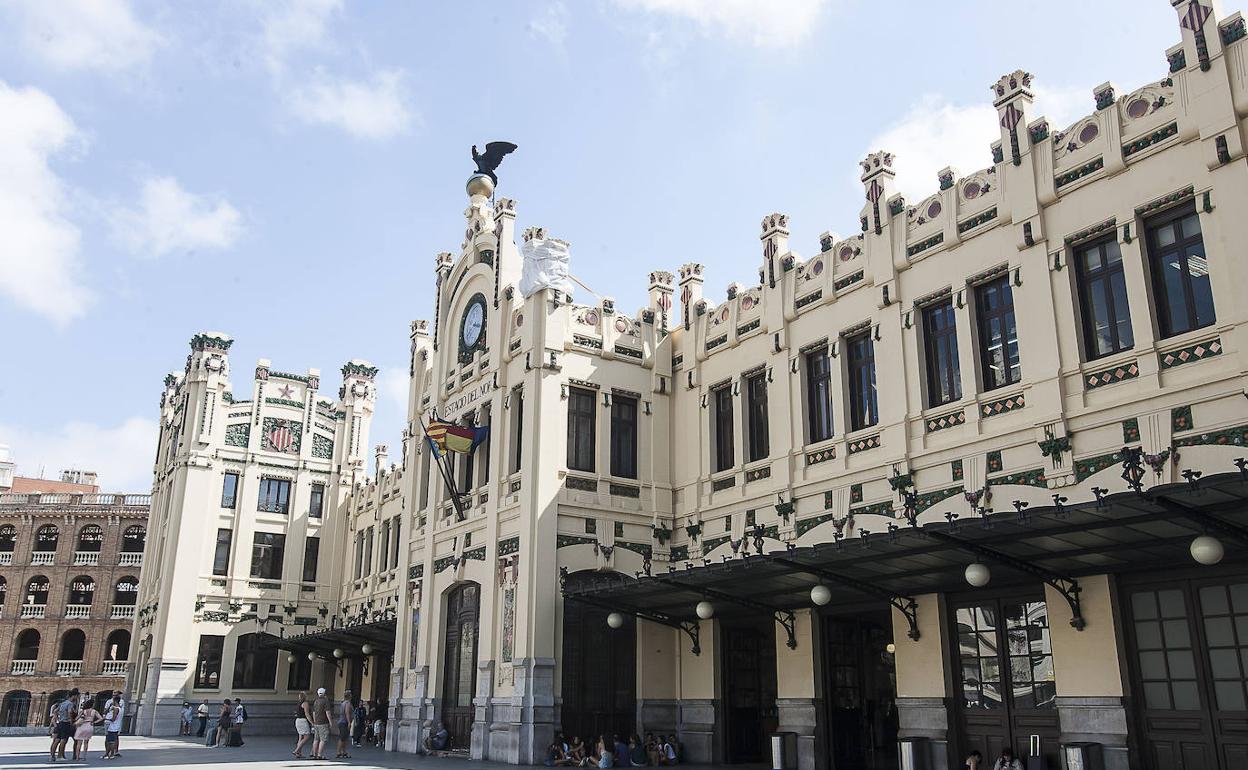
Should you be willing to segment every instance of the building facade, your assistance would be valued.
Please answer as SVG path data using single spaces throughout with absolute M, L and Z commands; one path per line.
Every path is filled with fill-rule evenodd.
M 342 366 L 342 385 L 335 400 L 321 396 L 319 370 L 298 374 L 276 371 L 266 359 L 257 364 L 247 398 L 234 398 L 229 379 L 229 336 L 212 332 L 194 335 L 184 371 L 168 375 L 161 401 L 161 430 L 154 472 L 153 516 L 146 554 L 148 577 L 140 588 L 129 688 L 139 734 L 171 734 L 177 731 L 179 707 L 184 700 L 220 702 L 225 697 L 245 699 L 255 730 L 287 731 L 291 700 L 315 680 L 333 687 L 333 666 L 281 654 L 273 642 L 291 632 L 337 621 L 346 534 L 337 511 L 351 485 L 362 478 L 370 423 L 376 396 L 375 368 L 360 360 Z
M 318 678 L 390 701 L 389 748 L 412 752 L 440 721 L 458 751 L 514 764 L 538 761 L 554 734 L 675 733 L 690 761 L 735 763 L 762 760 L 770 733 L 795 733 L 801 768 L 897 768 L 903 756 L 933 767 L 958 767 L 972 749 L 991 757 L 1005 744 L 1059 767 L 1066 750 L 1093 752 L 1105 768 L 1239 767 L 1248 753 L 1248 636 L 1239 632 L 1248 611 L 1248 391 L 1244 295 L 1248 264 L 1235 245 L 1246 234 L 1248 66 L 1244 19 L 1207 0 L 1174 0 L 1180 42 L 1166 51 L 1160 79 L 1126 92 L 1107 82 L 1090 94 L 1088 115 L 1064 128 L 1032 113 L 1031 74 L 1014 71 L 991 85 L 1000 131 L 978 171 L 941 170 L 929 196 L 909 202 L 893 189 L 894 156 L 882 150 L 864 159 L 859 233 L 822 235 L 817 253 L 804 259 L 790 247 L 786 215 L 762 218 L 758 277 L 710 298 L 702 264 L 649 273 L 647 305 L 628 315 L 607 298 L 576 303 L 565 277 L 567 245 L 536 226 L 516 234 L 517 207 L 480 174 L 469 180 L 464 243 L 436 258 L 436 317 L 413 324 L 408 419 L 400 461 L 369 482 L 338 468 L 334 576 L 314 590 L 323 613 L 271 642 L 285 651 L 277 668 L 309 659 Z M 209 481 L 178 493 L 160 518 L 215 496 L 227 463 L 261 455 L 194 438 L 215 407 L 195 353 L 185 378 L 167 390 L 162 452 L 185 452 L 164 478 L 199 473 Z M 262 591 L 240 576 L 219 587 L 204 573 L 214 524 L 197 514 L 193 550 L 149 595 L 157 625 L 194 617 L 190 596 L 213 602 L 217 637 L 250 630 Z M 183 698 L 196 652 L 187 641 L 145 661 L 147 703 Z M 421 436 L 430 418 L 490 428 L 487 442 L 442 466 Z M 249 698 L 286 697 L 280 685 Z
M 83 693 L 109 693 L 124 686 L 130 652 L 131 632 L 142 568 L 150 497 L 144 494 L 0 492 L 0 659 L 6 662 L 0 674 L 0 726 L 7 728 L 46 725 L 48 707 L 76 687 Z

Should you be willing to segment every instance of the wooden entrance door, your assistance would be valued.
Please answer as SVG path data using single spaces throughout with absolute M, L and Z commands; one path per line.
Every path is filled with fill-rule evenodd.
M 450 746 L 454 749 L 469 749 L 471 740 L 471 730 L 475 714 L 473 702 L 476 687 L 478 626 L 479 622 L 479 587 L 474 583 L 464 583 L 454 588 L 447 596 L 442 697 L 442 721 L 450 734 Z
M 775 632 L 770 622 L 760 627 L 725 627 L 723 631 L 722 675 L 724 684 L 723 700 L 726 758 L 727 762 L 757 762 L 769 757 L 768 736 L 777 729 L 778 719 L 775 700 L 777 692 L 775 652 Z
M 1230 770 L 1248 766 L 1248 578 L 1193 581 L 1175 580 L 1135 586 L 1127 589 L 1127 632 L 1134 688 L 1137 731 L 1142 737 L 1144 765 L 1153 770 Z
M 1041 596 L 1025 595 L 983 600 L 955 605 L 954 611 L 958 640 L 955 664 L 961 690 L 957 710 L 961 756 L 976 748 L 985 757 L 997 757 L 1004 746 L 1011 746 L 1017 756 L 1026 757 L 1033 742 L 1037 740 L 1048 767 L 1060 767 L 1059 746 L 1059 728 L 1047 607 Z
M 892 639 L 891 618 L 889 613 L 826 617 L 824 627 L 824 642 L 828 720 L 828 752 L 833 770 L 896 770 L 898 763 L 897 743 L 898 731 L 894 658 L 887 648 Z
M 613 630 L 606 623 L 607 611 L 568 599 L 564 604 L 561 703 L 561 726 L 566 737 L 579 736 L 589 746 L 598 735 L 610 736 L 617 734 L 625 738 L 636 730 L 636 626 L 634 617 L 626 615 L 624 625 Z

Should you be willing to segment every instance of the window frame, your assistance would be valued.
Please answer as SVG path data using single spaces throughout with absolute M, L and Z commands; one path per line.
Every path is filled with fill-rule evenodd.
M 284 566 L 285 535 L 281 533 L 263 532 L 254 532 L 253 537 L 253 549 L 249 576 L 254 579 L 273 580 L 281 580 Z M 262 570 L 266 565 L 268 570 Z M 268 542 L 261 541 L 268 538 Z
M 517 387 L 512 392 L 512 397 L 509 403 L 509 408 L 512 412 L 512 438 L 511 455 L 509 463 L 510 472 L 514 474 L 520 472 L 523 455 L 523 435 L 524 421 L 523 417 L 524 399 L 524 393 L 522 388 Z
M 225 509 L 234 510 L 237 508 L 239 487 L 241 478 L 241 473 L 233 471 L 228 471 L 223 474 L 223 481 L 220 507 Z M 232 479 L 232 489 L 230 488 Z
M 596 447 L 597 391 L 570 385 L 568 389 L 567 426 L 567 466 L 569 470 L 591 473 L 596 471 Z
M 1203 225 L 1193 200 L 1144 220 L 1145 242 L 1151 285 L 1152 301 L 1155 307 L 1159 338 L 1166 339 L 1209 327 L 1216 323 L 1216 309 L 1214 302 L 1208 256 L 1203 239 Z M 1180 329 L 1174 328 L 1170 312 L 1169 296 L 1162 271 L 1164 259 L 1178 254 L 1182 263 L 1183 302 L 1187 313 L 1187 325 Z M 1196 316 L 1196 306 L 1188 260 L 1188 250 L 1195 245 L 1200 245 L 1206 264 L 1206 280 L 1209 285 L 1211 317 L 1202 324 Z M 1157 236 L 1166 227 L 1179 227 L 1174 243 L 1166 247 L 1157 246 Z M 1190 216 L 1194 216 L 1199 230 L 1198 235 L 1182 237 L 1181 222 Z
M 305 538 L 305 545 L 304 556 L 302 566 L 302 581 L 305 582 L 315 583 L 317 579 L 318 564 L 319 558 L 319 546 L 320 540 L 319 536 L 310 535 Z M 309 571 L 311 575 L 309 578 Z
M 712 450 L 713 469 L 716 473 L 731 470 L 735 465 L 734 407 L 731 382 L 716 387 L 711 390 L 710 397 L 712 411 L 711 418 L 714 431 Z
M 1130 311 L 1130 301 L 1127 293 L 1124 259 L 1115 234 L 1076 245 L 1072 248 L 1080 316 L 1080 326 L 1083 336 L 1085 360 L 1089 362 L 1128 351 L 1134 349 L 1134 333 Z M 1111 319 L 1109 327 L 1111 337 L 1110 348 L 1103 352 L 1097 350 L 1099 337 L 1096 331 L 1096 319 L 1092 311 L 1093 283 L 1094 281 Z M 1120 339 L 1119 328 L 1121 321 L 1114 293 L 1114 280 L 1121 281 L 1123 297 L 1126 301 L 1125 316 L 1130 339 L 1126 344 Z M 1085 256 L 1093 251 L 1097 253 L 1100 264 L 1092 270 L 1087 269 Z M 1120 250 L 1116 263 L 1110 263 L 1106 248 L 1111 243 Z
M 236 640 L 232 685 L 234 690 L 272 690 L 276 688 L 278 661 L 278 649 L 274 646 L 264 646 L 263 637 L 273 635 L 262 632 L 254 632 L 240 635 Z
M 874 354 L 874 342 L 869 329 L 843 338 L 848 386 L 846 390 L 849 400 L 849 422 L 852 431 L 866 430 L 878 424 L 878 388 Z M 864 382 L 860 379 L 865 374 L 869 388 L 867 392 L 861 392 Z
M 257 510 L 261 512 L 289 515 L 292 482 L 288 479 L 271 476 L 261 476 L 257 502 Z
M 957 323 L 952 297 L 946 297 L 920 307 L 927 392 L 927 408 L 937 408 L 960 401 L 962 397 L 961 375 L 957 333 Z M 946 315 L 948 323 L 944 328 L 936 328 L 936 314 Z M 942 346 L 947 366 L 941 366 Z M 949 396 L 943 397 L 947 387 Z
M 308 513 L 309 518 L 323 518 L 324 508 L 324 502 L 325 484 L 320 482 L 312 482 L 310 489 Z
M 1008 270 L 995 277 L 974 285 L 977 333 L 979 346 L 979 358 L 982 371 L 983 391 L 992 391 L 1018 384 L 1021 380 L 1021 353 L 1018 338 L 1013 291 Z M 991 326 L 993 321 L 1000 321 L 1003 329 L 1003 377 L 999 382 L 993 375 L 991 344 Z M 986 307 L 988 303 L 985 298 L 989 291 L 1003 289 L 1008 295 L 1008 302 L 1001 302 L 997 307 L 990 310 Z M 1009 350 L 1012 344 L 1018 362 L 1016 367 L 1010 364 Z M 1006 328 L 1013 328 L 1013 340 L 1004 332 Z
M 806 379 L 807 443 L 812 444 L 828 440 L 835 436 L 835 423 L 831 390 L 832 380 L 832 366 L 828 345 L 825 344 L 804 354 L 804 360 Z M 818 374 L 812 362 L 820 362 Z
M 744 379 L 746 428 L 746 463 L 764 461 L 770 454 L 769 422 L 767 409 L 768 401 L 766 369 L 749 373 Z
M 225 639 L 225 635 L 201 634 L 199 638 L 193 688 L 199 690 L 219 690 L 221 685 L 220 681 Z M 210 676 L 213 672 L 218 676 L 215 684 L 210 681 Z M 205 650 L 205 642 L 209 640 L 216 643 Z M 213 651 L 212 646 L 215 646 L 215 657 Z
M 229 528 L 218 528 L 214 551 L 212 572 L 213 576 L 228 576 L 232 549 L 233 530 Z M 224 552 L 221 551 L 224 545 Z
M 637 479 L 638 473 L 639 397 L 614 392 L 612 396 L 610 422 L 611 438 L 610 455 L 611 475 L 622 478 Z

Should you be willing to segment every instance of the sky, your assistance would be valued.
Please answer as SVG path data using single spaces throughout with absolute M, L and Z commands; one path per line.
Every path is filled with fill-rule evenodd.
M 998 130 L 988 88 L 1003 74 L 1020 68 L 1034 74 L 1035 114 L 1062 128 L 1094 110 L 1093 88 L 1108 79 L 1124 93 L 1167 76 L 1165 49 L 1180 40 L 1177 16 L 1165 0 L 1058 0 L 1024 15 L 1005 15 L 996 0 L 879 3 L 856 0 L 484 0 L 473 3 L 322 0 L 28 0 L 0 0 L 0 444 L 8 444 L 21 474 L 55 477 L 63 467 L 96 470 L 110 492 L 149 489 L 163 376 L 182 369 L 192 334 L 213 329 L 233 335 L 232 378 L 236 392 L 247 393 L 255 361 L 267 357 L 279 371 L 321 369 L 324 393 L 335 395 L 342 363 L 360 357 L 382 368 L 372 442 L 389 444 L 395 459 L 405 411 L 409 322 L 432 317 L 434 255 L 459 249 L 471 145 L 506 139 L 520 146 L 501 166 L 498 194 L 517 200 L 518 229 L 539 224 L 572 244 L 571 270 L 585 285 L 631 312 L 645 301 L 647 272 L 696 261 L 706 265 L 706 296 L 718 302 L 730 282 L 750 283 L 761 260 L 757 223 L 773 210 L 790 214 L 793 250 L 804 258 L 816 252 L 821 232 L 855 233 L 863 195 L 856 164 L 873 149 L 894 152 L 898 186 L 912 201 L 937 190 L 936 171 L 949 164 L 964 174 L 986 167 Z M 1242 6 L 1224 1 L 1224 16 Z

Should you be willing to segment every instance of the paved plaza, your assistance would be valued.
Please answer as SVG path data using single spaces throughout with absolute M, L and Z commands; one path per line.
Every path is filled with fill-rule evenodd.
M 52 763 L 48 759 L 49 739 L 44 736 L 0 736 L 0 769 L 95 766 L 113 768 L 161 767 L 216 768 L 226 764 L 246 766 L 246 770 L 275 770 L 279 768 L 348 767 L 369 770 L 385 768 L 445 768 L 449 770 L 481 770 L 505 767 L 499 763 L 453 758 L 429 758 L 406 753 L 393 753 L 370 747 L 352 748 L 352 758 L 340 760 L 296 760 L 290 754 L 294 739 L 271 736 L 248 737 L 242 748 L 207 749 L 201 739 L 123 736 L 121 760 L 102 761 L 103 737 L 98 736 L 92 740 L 91 749 L 86 760 L 77 762 L 68 759 Z M 734 770 L 747 770 L 755 765 L 733 765 Z M 684 767 L 711 770 L 707 765 L 688 765 Z

